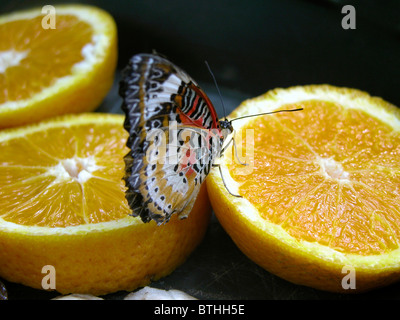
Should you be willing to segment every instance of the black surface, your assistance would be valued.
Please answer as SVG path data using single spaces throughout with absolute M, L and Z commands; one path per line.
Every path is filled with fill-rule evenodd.
M 228 112 L 232 110 L 243 100 L 263 93 L 276 87 L 323 83 L 360 89 L 381 97 L 396 105 L 400 105 L 400 21 L 400 1 L 374 1 L 370 0 L 348 1 L 336 0 L 316 1 L 294 0 L 248 1 L 237 0 L 169 1 L 79 1 L 100 6 L 112 14 L 117 22 L 119 33 L 119 64 L 115 85 L 97 111 L 121 113 L 117 87 L 119 72 L 133 54 L 155 50 L 164 54 L 191 74 L 202 86 L 215 104 L 217 111 L 222 115 L 221 106 L 204 61 L 208 61 L 217 77 Z M 214 217 L 204 240 L 183 266 L 169 276 L 151 285 L 167 289 L 180 289 L 200 299 L 383 299 L 400 298 L 400 284 L 358 295 L 334 294 L 292 284 L 269 273 L 253 263 L 239 251 Z M 9 299 L 49 299 L 59 294 L 52 292 L 44 292 L 4 281 L 8 289 Z M 0 5 L 1 13 L 39 5 L 72 2 L 68 1 L 3 1 Z M 346 4 L 353 4 L 356 10 L 356 30 L 344 30 L 341 26 L 342 15 L 341 8 Z M 118 292 L 104 297 L 108 299 L 121 299 L 127 292 Z

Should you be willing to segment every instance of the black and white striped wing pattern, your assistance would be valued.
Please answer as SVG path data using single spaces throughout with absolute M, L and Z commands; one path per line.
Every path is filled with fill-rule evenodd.
M 217 115 L 209 99 L 188 74 L 167 60 L 157 55 L 139 54 L 132 57 L 123 74 L 123 78 L 120 84 L 120 94 L 123 99 L 122 108 L 126 115 L 124 126 L 129 133 L 127 144 L 130 150 L 125 157 L 126 173 L 124 178 L 127 187 L 126 196 L 133 215 L 138 216 L 145 222 L 154 220 L 159 224 L 168 222 L 172 214 L 176 213 L 181 218 L 186 217 L 191 210 L 202 183 L 205 179 L 215 159 L 219 155 L 222 142 Z

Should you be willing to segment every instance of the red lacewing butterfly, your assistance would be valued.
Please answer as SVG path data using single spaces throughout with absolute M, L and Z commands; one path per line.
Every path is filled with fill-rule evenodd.
M 166 59 L 156 54 L 137 54 L 130 59 L 128 66 L 124 69 L 119 92 L 123 100 L 122 108 L 126 115 L 124 125 L 129 134 L 127 146 L 131 151 L 124 157 L 125 167 L 126 198 L 134 216 L 140 216 L 143 222 L 156 221 L 159 225 L 168 222 L 172 214 L 177 214 L 179 218 L 188 217 L 201 186 L 215 161 L 221 154 L 224 142 L 228 135 L 233 132 L 232 120 L 219 120 L 215 109 L 207 95 L 187 73 Z

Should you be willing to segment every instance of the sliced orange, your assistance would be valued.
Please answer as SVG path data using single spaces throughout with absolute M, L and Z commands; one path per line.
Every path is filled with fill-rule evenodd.
M 400 114 L 396 106 L 357 90 L 323 85 L 317 85 L 273 90 L 257 98 L 246 101 L 231 114 L 229 118 L 281 109 L 294 109 L 302 107 L 303 111 L 270 115 L 244 119 L 233 122 L 235 129 L 243 135 L 237 134 L 238 155 L 242 162 L 247 160 L 247 166 L 239 164 L 229 149 L 221 165 L 225 182 L 232 193 L 240 194 L 242 198 L 233 197 L 226 190 L 218 171 L 213 171 L 207 182 L 211 201 L 219 221 L 242 251 L 255 262 L 271 272 L 292 282 L 328 291 L 345 292 L 363 291 L 397 281 L 400 277 Z
M 92 6 L 76 5 L 62 5 L 53 7 L 55 11 L 38 8 L 0 16 L 0 128 L 16 126 L 33 122 L 56 115 L 91 111 L 98 107 L 112 85 L 117 57 L 117 35 L 115 22 L 109 14 L 102 10 Z
M 145 224 L 138 218 L 132 217 L 125 197 L 124 170 L 125 166 L 123 157 L 128 151 L 125 146 L 127 134 L 123 127 L 123 115 L 105 115 L 97 113 L 67 116 L 16 129 L 3 130 L 0 134 L 0 265 L 0 277 L 36 288 L 42 288 L 42 280 L 47 275 L 42 273 L 42 267 L 49 265 L 54 267 L 56 274 L 56 290 L 62 293 L 79 293 L 104 294 L 120 290 L 132 290 L 170 273 L 183 262 L 201 240 L 207 227 L 211 210 L 205 186 L 201 191 L 190 217 L 184 221 L 174 218 L 166 225 L 159 226 L 153 221 Z

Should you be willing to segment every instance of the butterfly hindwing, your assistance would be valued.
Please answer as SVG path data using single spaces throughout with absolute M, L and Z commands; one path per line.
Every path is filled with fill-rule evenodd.
M 154 220 L 159 224 L 167 222 L 174 213 L 178 214 L 181 218 L 187 216 L 191 210 L 201 185 L 208 173 L 212 164 L 219 153 L 220 143 L 218 120 L 215 110 L 208 98 L 189 75 L 167 60 L 157 55 L 141 54 L 133 56 L 124 72 L 120 87 L 120 94 L 123 99 L 122 108 L 126 115 L 124 126 L 129 133 L 127 145 L 131 151 L 125 156 L 126 173 L 124 178 L 127 186 L 126 197 L 135 217 L 139 215 L 144 222 Z

